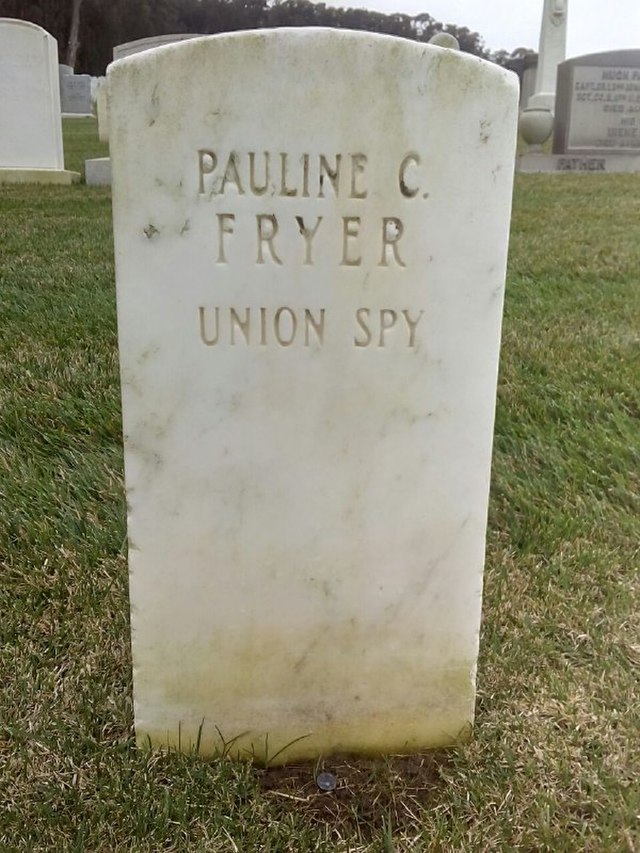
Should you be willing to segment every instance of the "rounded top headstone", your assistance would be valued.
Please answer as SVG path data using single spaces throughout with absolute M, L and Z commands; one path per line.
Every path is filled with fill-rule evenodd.
M 0 167 L 5 170 L 35 169 L 59 171 L 64 169 L 61 126 L 57 44 L 54 38 L 42 28 L 30 22 L 9 18 L 0 18 L 0 139 Z

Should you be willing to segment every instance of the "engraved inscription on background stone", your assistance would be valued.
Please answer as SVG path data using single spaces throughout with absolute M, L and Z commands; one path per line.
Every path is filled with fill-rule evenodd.
M 573 79 L 568 146 L 572 148 L 597 148 L 640 153 L 640 68 L 619 67 L 576 66 L 573 71 Z

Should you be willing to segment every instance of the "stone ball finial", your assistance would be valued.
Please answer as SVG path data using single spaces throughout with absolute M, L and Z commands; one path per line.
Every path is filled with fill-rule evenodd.
M 440 47 L 454 50 L 458 50 L 460 49 L 458 40 L 451 34 L 446 32 L 441 32 L 433 35 L 428 43 Z
M 532 151 L 540 151 L 544 143 L 550 137 L 553 127 L 554 119 L 553 114 L 549 109 L 539 108 L 527 108 L 520 113 L 519 124 L 519 132 L 526 143 L 530 146 Z

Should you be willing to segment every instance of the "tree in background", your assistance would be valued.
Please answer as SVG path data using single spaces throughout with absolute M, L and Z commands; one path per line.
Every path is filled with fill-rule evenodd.
M 80 20 L 80 13 L 83 0 L 72 0 L 71 19 L 68 42 L 67 41 L 66 64 L 74 68 L 76 63 L 79 44 Z
M 54 36 L 58 43 L 60 62 L 70 65 L 78 72 L 101 75 L 111 60 L 113 46 L 140 38 L 169 33 L 195 33 L 208 34 L 267 27 L 321 26 L 371 31 L 426 42 L 438 31 L 447 31 L 457 38 L 463 51 L 485 58 L 507 59 L 505 50 L 489 55 L 479 34 L 464 27 L 438 22 L 426 12 L 412 17 L 404 14 L 386 14 L 360 9 L 331 7 L 322 2 L 315 3 L 310 0 L 0 0 L 0 17 L 16 17 L 38 24 Z

